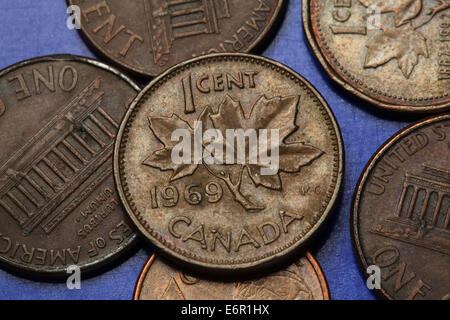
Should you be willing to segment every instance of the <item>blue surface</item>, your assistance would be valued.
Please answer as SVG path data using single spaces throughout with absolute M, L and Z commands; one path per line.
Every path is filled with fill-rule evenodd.
M 415 119 L 410 117 L 389 114 L 385 115 L 377 111 L 371 111 L 363 102 L 348 95 L 331 81 L 323 71 L 313 55 L 304 37 L 301 19 L 301 0 L 289 0 L 285 20 L 273 41 L 262 54 L 286 64 L 304 76 L 321 92 L 332 108 L 341 127 L 346 149 L 346 172 L 342 197 L 327 226 L 322 230 L 319 242 L 314 244 L 310 251 L 316 256 L 325 273 L 333 299 L 375 299 L 374 294 L 367 289 L 352 249 L 349 222 L 351 198 L 358 178 L 366 163 L 381 144 L 393 134 Z M 82 40 L 78 32 L 66 28 L 66 6 L 64 0 L 0 0 L 0 69 L 22 60 L 44 55 L 59 53 L 67 53 L 95 57 L 93 53 Z M 135 283 L 141 269 L 152 251 L 142 249 L 133 256 L 117 267 L 98 276 L 83 281 L 81 290 L 68 291 L 65 284 L 37 282 L 15 276 L 0 269 L 0 299 L 131 299 Z

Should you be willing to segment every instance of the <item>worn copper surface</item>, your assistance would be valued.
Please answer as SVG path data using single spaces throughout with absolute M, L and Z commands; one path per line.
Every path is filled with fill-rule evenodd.
M 311 254 L 307 254 L 284 270 L 256 279 L 238 282 L 224 282 L 200 279 L 187 274 L 172 267 L 153 255 L 146 264 L 139 277 L 134 294 L 134 300 L 329 300 L 330 296 L 325 277 L 320 267 Z
M 135 237 L 131 224 L 121 205 L 114 183 L 112 171 L 112 158 L 114 142 L 121 118 L 139 89 L 138 85 L 114 69 L 94 60 L 66 55 L 59 55 L 28 60 L 12 66 L 0 72 L 0 262 L 12 269 L 45 275 L 64 275 L 69 265 L 77 265 L 84 271 L 97 269 L 118 256 L 133 244 Z
M 360 260 L 363 272 L 371 265 L 376 265 L 381 268 L 381 295 L 391 299 L 450 299 L 450 293 L 450 160 L 450 115 L 446 114 L 419 122 L 399 132 L 386 142 L 373 157 L 362 174 L 355 193 L 352 211 L 352 232 L 356 254 Z
M 275 264 L 302 246 L 317 230 L 329 214 L 335 202 L 341 185 L 343 170 L 343 148 L 340 132 L 332 112 L 322 97 L 306 80 L 290 69 L 274 61 L 260 57 L 240 54 L 224 54 L 201 57 L 183 63 L 169 70 L 153 81 L 134 101 L 121 125 L 115 151 L 115 176 L 125 208 L 145 236 L 163 253 L 190 267 L 199 267 L 215 272 L 241 272 Z M 207 165 L 204 161 L 197 165 L 177 165 L 170 159 L 175 144 L 170 137 L 176 128 L 185 128 L 192 131 L 197 120 L 204 122 L 206 127 L 219 128 L 223 133 L 228 129 L 278 129 L 280 142 L 280 164 L 278 173 L 263 176 L 259 166 L 249 164 L 248 159 L 242 165 Z M 254 146 L 245 145 L 246 150 Z
M 183 61 L 203 54 L 225 52 L 249 52 L 265 38 L 279 16 L 284 0 L 278 0 L 151 0 L 97 0 L 93 1 L 81 0 L 67 0 L 68 4 L 81 6 L 82 35 L 94 48 L 111 61 L 133 72 L 147 76 L 156 76 L 170 67 Z
M 449 0 L 426 1 L 422 0 L 388 1 L 373 0 L 337 1 L 303 0 L 303 15 L 304 29 L 312 49 L 327 73 L 345 89 L 379 107 L 391 110 L 411 112 L 438 112 L 450 109 L 450 4 Z

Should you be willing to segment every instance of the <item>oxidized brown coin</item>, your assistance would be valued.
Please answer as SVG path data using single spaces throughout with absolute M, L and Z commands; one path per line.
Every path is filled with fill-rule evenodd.
M 290 69 L 274 61 L 260 57 L 241 54 L 219 54 L 197 58 L 178 65 L 158 77 L 136 98 L 121 125 L 115 151 L 115 175 L 120 195 L 127 211 L 143 233 L 161 252 L 186 264 L 217 272 L 240 272 L 274 264 L 304 244 L 325 220 L 334 204 L 341 185 L 343 166 L 343 148 L 339 129 L 331 110 L 321 96 L 307 81 Z
M 310 253 L 306 253 L 306 255 L 284 270 L 257 279 L 238 282 L 224 282 L 205 280 L 197 278 L 175 269 L 153 255 L 146 264 L 139 277 L 134 294 L 134 300 L 329 300 L 330 296 L 326 279 L 319 265 Z
M 303 20 L 305 32 L 315 54 L 329 75 L 345 89 L 379 107 L 391 110 L 410 112 L 438 112 L 450 109 L 450 2 L 446 0 L 428 1 L 424 0 L 386 1 L 375 0 L 337 1 L 303 0 Z
M 76 265 L 84 271 L 99 268 L 118 256 L 133 244 L 136 237 L 131 224 L 121 205 L 115 188 L 112 167 L 113 147 L 120 120 L 140 88 L 134 82 L 114 69 L 100 62 L 85 58 L 66 55 L 59 55 L 39 58 L 18 63 L 0 72 L 0 262 L 16 270 L 45 275 L 65 275 L 67 266 Z
M 279 16 L 284 0 L 135 0 L 131 1 L 115 0 L 67 0 L 69 5 L 78 5 L 81 9 L 82 35 L 93 47 L 109 60 L 133 72 L 147 76 L 156 76 L 170 67 L 185 60 L 204 54 L 226 52 L 249 52 L 265 38 Z
M 450 170 L 450 113 L 416 123 L 399 132 L 384 144 L 372 158 L 361 177 L 355 193 L 352 211 L 352 233 L 356 252 L 365 274 L 368 267 L 374 265 L 381 269 L 381 294 L 390 299 L 450 299 Z

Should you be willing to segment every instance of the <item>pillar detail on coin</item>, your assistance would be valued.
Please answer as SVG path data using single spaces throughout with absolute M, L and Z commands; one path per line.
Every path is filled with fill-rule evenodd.
M 325 277 L 320 267 L 311 254 L 307 254 L 285 269 L 257 279 L 237 282 L 224 282 L 204 280 L 197 278 L 175 269 L 159 258 L 152 256 L 143 269 L 137 283 L 134 295 L 134 300 L 329 300 L 330 296 Z
M 284 0 L 136 0 L 125 2 L 121 0 L 97 0 L 93 1 L 77 0 L 68 0 L 68 4 L 80 6 L 82 27 L 81 32 L 90 44 L 109 59 L 129 70 L 147 76 L 155 76 L 172 66 L 183 61 L 203 54 L 225 52 L 249 52 L 265 38 L 279 16 Z
M 271 60 L 248 55 L 232 54 L 207 56 L 183 63 L 171 69 L 152 82 L 135 100 L 122 124 L 115 152 L 115 174 L 120 193 L 129 214 L 147 237 L 159 248 L 172 257 L 196 266 L 218 271 L 231 272 L 272 264 L 303 244 L 323 222 L 333 206 L 341 184 L 343 151 L 339 129 L 327 104 L 309 83 L 293 71 Z
M 10 267 L 21 270 L 48 275 L 65 274 L 68 266 L 77 264 L 83 271 L 100 267 L 130 246 L 136 237 L 124 212 L 114 185 L 112 165 L 113 148 L 120 121 L 129 104 L 136 95 L 139 87 L 120 73 L 99 62 L 79 57 L 60 55 L 40 58 L 22 62 L 0 72 L 0 97 L 3 110 L 0 116 L 0 142 L 2 149 L 0 156 L 0 261 Z
M 450 127 L 450 117 L 448 114 L 418 122 L 394 135 L 374 156 L 365 169 L 355 192 L 352 214 L 352 225 L 355 249 L 365 272 L 368 266 L 375 265 L 381 269 L 381 293 L 386 297 L 392 299 L 448 299 L 450 295 L 450 216 L 449 208 L 450 200 L 450 151 L 449 147 Z
M 437 1 L 412 0 L 406 1 L 383 1 L 377 0 L 333 1 L 303 0 L 304 29 L 315 54 L 329 75 L 345 88 L 360 97 L 380 107 L 392 110 L 412 112 L 437 112 L 450 109 L 450 4 L 447 0 Z

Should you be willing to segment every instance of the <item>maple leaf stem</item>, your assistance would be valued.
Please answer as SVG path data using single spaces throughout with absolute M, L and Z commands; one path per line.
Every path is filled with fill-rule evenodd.
M 417 30 L 431 22 L 436 14 L 439 12 L 437 11 L 435 12 L 431 15 L 429 19 L 428 19 L 421 24 L 417 26 L 414 27 L 414 30 Z
M 239 190 L 242 182 L 242 180 L 243 174 L 246 167 L 245 166 L 241 166 L 240 171 L 239 177 L 237 182 L 236 185 L 236 186 Z
M 229 179 L 230 183 L 229 184 L 227 180 L 226 182 L 228 187 L 233 195 L 235 201 L 236 201 L 240 204 L 248 211 L 255 212 L 260 211 L 265 209 L 265 207 L 261 207 L 257 205 L 254 204 L 250 201 L 242 194 L 237 186 L 232 184 L 230 180 Z
M 433 9 L 432 12 L 428 15 L 430 15 L 429 19 L 428 19 L 421 24 L 415 27 L 414 26 L 414 30 L 417 30 L 431 22 L 433 19 L 438 13 L 450 8 L 450 4 L 445 3 Z
M 233 183 L 229 175 L 222 176 L 215 173 L 211 170 L 207 164 L 204 165 L 211 175 L 225 182 L 228 188 L 232 194 L 235 201 L 242 205 L 247 211 L 254 212 L 260 211 L 266 208 L 256 205 L 249 200 L 241 193 L 240 189 L 242 182 L 242 177 L 246 166 L 241 166 L 238 180 L 236 184 Z

